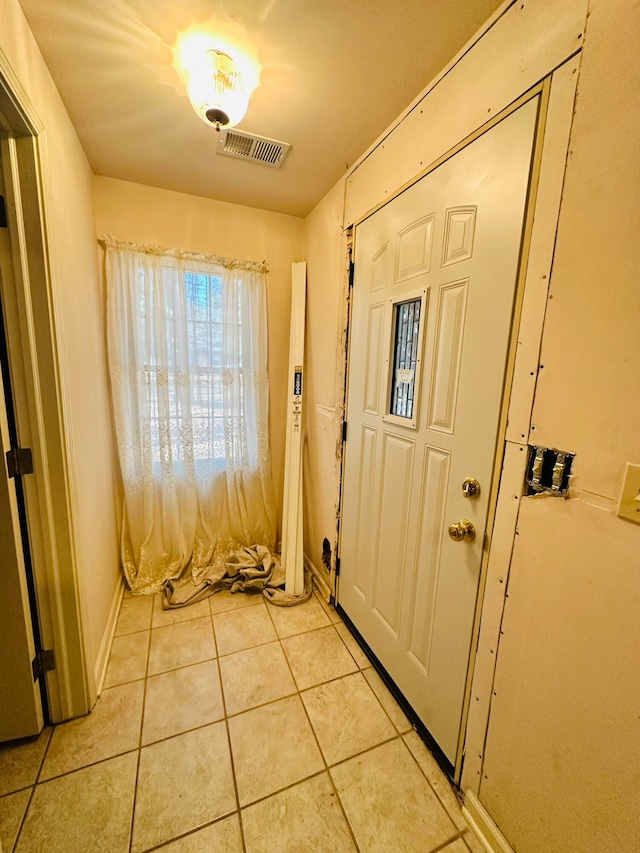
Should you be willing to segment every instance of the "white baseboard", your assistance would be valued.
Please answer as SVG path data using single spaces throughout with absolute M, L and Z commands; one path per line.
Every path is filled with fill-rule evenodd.
M 305 568 L 311 573 L 313 581 L 327 603 L 328 603 L 331 595 L 331 590 L 323 574 L 312 561 L 306 553 L 304 553 L 303 558 Z
M 489 853 L 514 853 L 512 848 L 476 795 L 468 789 L 464 796 L 464 804 L 462 810 L 464 816 L 472 830 L 484 848 Z
M 94 670 L 97 693 L 98 698 L 102 691 L 114 636 L 121 603 L 124 591 L 124 580 L 122 577 L 115 590 L 110 607 L 107 623 L 100 646 Z

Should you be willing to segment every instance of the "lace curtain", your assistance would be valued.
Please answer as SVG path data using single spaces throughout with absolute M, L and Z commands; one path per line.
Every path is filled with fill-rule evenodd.
M 108 300 L 107 335 L 115 424 L 124 491 L 121 552 L 126 579 L 134 592 L 158 592 L 166 581 L 189 573 L 194 583 L 199 583 L 212 565 L 225 561 L 242 545 L 275 546 L 276 516 L 271 473 L 268 431 L 267 325 L 264 265 L 240 262 L 119 243 L 106 238 Z

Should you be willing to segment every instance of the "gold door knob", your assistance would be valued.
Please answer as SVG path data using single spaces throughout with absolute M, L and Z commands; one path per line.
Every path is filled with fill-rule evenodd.
M 476 533 L 474 525 L 468 519 L 463 519 L 458 522 L 451 524 L 448 529 L 450 538 L 457 542 L 466 541 L 472 541 L 475 539 Z

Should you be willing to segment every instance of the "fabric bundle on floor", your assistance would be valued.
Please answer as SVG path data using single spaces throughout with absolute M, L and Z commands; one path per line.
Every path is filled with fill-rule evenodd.
M 263 545 L 239 548 L 229 561 L 209 568 L 200 583 L 194 585 L 189 567 L 184 571 L 179 579 L 166 581 L 164 590 L 163 607 L 167 609 L 182 607 L 199 601 L 222 590 L 229 590 L 233 593 L 258 590 L 273 604 L 280 606 L 292 606 L 303 603 L 309 599 L 312 593 L 310 577 L 305 571 L 305 591 L 299 595 L 288 594 L 285 590 L 285 571 L 281 565 L 279 558 Z

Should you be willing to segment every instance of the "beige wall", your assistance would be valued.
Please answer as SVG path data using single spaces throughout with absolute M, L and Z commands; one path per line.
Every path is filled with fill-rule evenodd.
M 92 173 L 69 118 L 22 13 L 17 0 L 4 0 L 0 6 L 0 47 L 22 90 L 21 97 L 29 100 L 44 129 L 44 190 L 51 251 L 55 330 L 59 353 L 73 510 L 74 539 L 79 578 L 88 665 L 91 670 L 95 667 L 107 625 L 110 608 L 120 580 L 117 535 L 111 425 L 106 378 L 101 287 L 98 274 L 92 202 Z M 63 578 L 63 595 L 74 594 L 68 582 Z
M 279 519 L 281 519 L 286 417 L 286 401 L 291 283 L 291 263 L 303 259 L 303 219 L 97 176 L 94 180 L 94 194 L 97 234 L 110 234 L 121 240 L 158 245 L 249 260 L 266 260 L 269 266 L 267 278 L 267 303 L 269 334 L 270 425 L 271 450 Z
M 542 346 L 541 371 L 534 404 L 532 441 L 577 452 L 570 500 L 526 499 L 522 502 L 501 643 L 480 799 L 519 853 L 585 853 L 592 850 L 633 852 L 640 834 L 637 792 L 640 787 L 640 731 L 638 720 L 640 637 L 640 528 L 616 518 L 615 509 L 626 461 L 640 462 L 640 294 L 634 273 L 640 221 L 640 108 L 640 64 L 633 35 L 640 29 L 640 6 L 621 0 L 591 0 Z M 447 96 L 438 90 L 403 121 L 346 181 L 346 222 L 361 215 L 456 141 L 446 134 L 468 134 L 485 116 L 537 81 L 537 65 L 546 74 L 573 51 L 571 38 L 581 45 L 587 9 L 583 0 L 518 5 L 464 59 L 469 69 L 482 56 L 475 74 L 457 75 L 475 89 L 471 99 L 452 73 L 445 79 Z M 346 306 L 345 281 L 329 260 L 342 250 L 331 220 L 337 216 L 337 187 L 307 218 L 309 301 Z M 314 535 L 305 545 L 316 555 L 318 531 L 329 523 L 339 486 L 334 447 L 322 437 L 310 411 L 308 420 L 310 468 L 326 472 L 312 500 L 307 497 L 307 529 Z M 309 364 L 327 364 L 321 376 L 311 376 L 315 401 L 339 407 L 339 393 L 327 398 L 336 366 L 321 335 L 322 318 L 309 317 Z M 555 20 L 552 32 L 540 24 L 544 17 Z M 514 73 L 504 73 L 510 55 Z M 563 26 L 567 38 L 553 40 Z M 428 114 L 431 130 L 421 126 Z
M 638 716 L 640 684 L 640 527 L 615 517 L 626 461 L 640 462 L 640 292 L 636 272 L 640 222 L 640 65 L 635 34 L 640 31 L 640 4 L 617 0 L 591 0 L 556 245 L 533 418 L 537 442 L 576 451 L 571 501 L 525 499 L 521 507 L 498 662 L 481 797 L 516 849 L 535 853 L 602 850 L 629 853 L 638 849 L 640 834 L 640 724 Z

